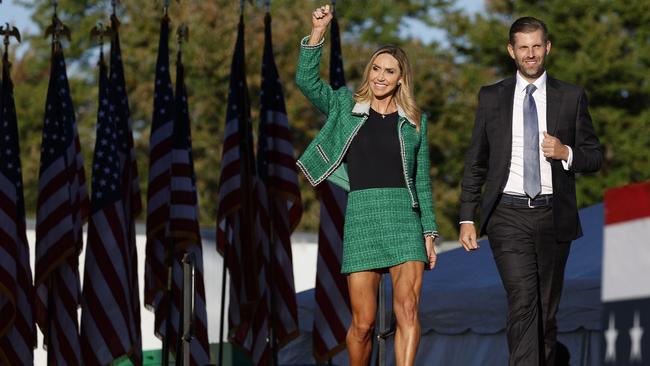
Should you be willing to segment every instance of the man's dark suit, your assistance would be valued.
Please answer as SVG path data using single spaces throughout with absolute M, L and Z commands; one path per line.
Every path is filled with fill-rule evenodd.
M 548 133 L 572 149 L 573 159 L 569 170 L 565 170 L 560 160 L 551 160 L 553 196 L 552 205 L 545 210 L 522 208 L 512 209 L 504 208 L 500 201 L 509 176 L 512 148 L 513 101 L 516 83 L 515 76 L 480 89 L 479 102 L 470 148 L 467 154 L 460 201 L 460 221 L 476 221 L 474 215 L 480 203 L 480 235 L 487 233 L 503 283 L 508 294 L 509 311 L 507 332 L 511 355 L 511 364 L 553 364 L 555 336 L 555 315 L 561 292 L 565 264 L 570 242 L 582 235 L 576 201 L 575 173 L 592 172 L 599 170 L 602 160 L 601 146 L 593 128 L 585 93 L 582 88 L 548 77 L 546 81 L 546 124 Z M 517 257 L 520 250 L 517 227 L 529 225 L 533 228 L 540 219 L 532 215 L 542 215 L 546 223 L 542 230 L 543 234 L 534 240 L 543 242 L 528 252 L 526 257 Z M 531 257 L 534 265 L 542 267 L 551 263 L 551 271 L 545 273 L 537 272 L 537 282 L 522 281 L 519 269 L 521 260 L 530 262 Z M 539 324 L 534 324 L 532 319 L 522 320 L 529 323 L 525 326 L 518 325 L 529 310 L 526 316 L 538 318 Z M 553 253 L 546 263 L 538 264 L 543 260 L 544 253 Z M 540 306 L 527 304 L 521 302 L 534 302 Z M 552 290 L 545 290 L 546 283 Z M 517 219 L 528 214 L 524 220 Z M 542 345 L 546 340 L 546 349 Z
M 506 184 L 511 161 L 512 115 L 515 78 L 511 77 L 493 85 L 481 88 L 479 95 L 479 103 L 470 148 L 467 154 L 460 201 L 460 221 L 474 221 L 474 214 L 479 204 L 482 184 L 486 184 L 480 211 L 481 235 L 485 233 L 486 224 Z M 552 160 L 553 214 L 556 234 L 559 241 L 571 241 L 582 235 L 576 204 L 575 173 L 593 172 L 599 170 L 602 160 L 602 155 L 599 141 L 595 133 L 588 110 L 588 103 L 583 88 L 547 77 L 547 123 L 548 133 L 558 138 L 573 150 L 573 160 L 570 170 L 564 170 L 561 161 Z

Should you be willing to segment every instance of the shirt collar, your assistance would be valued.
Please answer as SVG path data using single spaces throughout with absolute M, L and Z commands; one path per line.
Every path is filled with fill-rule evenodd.
M 539 95 L 545 93 L 546 84 L 547 78 L 547 74 L 545 70 L 542 75 L 536 79 L 533 83 L 536 87 L 536 95 Z M 518 70 L 516 76 L 516 90 L 520 93 L 525 93 L 526 87 L 530 84 L 527 80 L 523 78 L 523 77 Z

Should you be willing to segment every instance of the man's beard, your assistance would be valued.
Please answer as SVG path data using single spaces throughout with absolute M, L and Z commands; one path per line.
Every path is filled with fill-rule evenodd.
M 545 60 L 541 59 L 537 66 L 533 69 L 526 69 L 525 65 L 525 61 L 523 62 L 516 62 L 517 69 L 518 69 L 521 74 L 528 78 L 535 79 L 539 77 L 544 73 L 545 67 Z

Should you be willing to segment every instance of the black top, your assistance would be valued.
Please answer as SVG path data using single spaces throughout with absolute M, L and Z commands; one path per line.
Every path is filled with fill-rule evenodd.
M 396 112 L 383 116 L 370 108 L 369 117 L 353 139 L 346 155 L 347 167 L 350 185 L 350 191 L 372 188 L 382 188 L 405 187 L 405 183 L 402 163 L 400 155 L 401 151 L 398 135 L 397 125 L 398 121 L 398 113 Z

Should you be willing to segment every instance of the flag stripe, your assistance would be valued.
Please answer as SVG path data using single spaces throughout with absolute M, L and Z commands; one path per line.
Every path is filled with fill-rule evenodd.
M 262 85 L 259 136 L 257 154 L 257 167 L 259 176 L 256 180 L 256 189 L 259 203 L 257 211 L 258 246 L 257 251 L 264 254 L 258 280 L 262 296 L 252 324 L 252 348 L 253 362 L 258 365 L 269 363 L 270 345 L 266 340 L 269 334 L 275 334 L 275 342 L 279 349 L 298 335 L 298 323 L 290 235 L 297 225 L 302 213 L 302 208 L 295 161 L 282 90 L 273 54 L 271 24 L 271 17 L 268 12 L 265 17 L 265 43 L 262 72 Z
M 82 225 L 88 214 L 89 208 L 83 163 L 75 118 L 61 45 L 55 41 L 53 48 L 41 147 L 41 165 L 39 175 L 39 190 L 37 208 L 35 276 L 36 289 L 38 297 L 35 301 L 36 319 L 43 333 L 49 356 L 61 364 L 81 364 L 81 356 L 77 315 L 80 287 L 78 269 L 78 256 L 82 246 Z
M 646 183 L 637 183 L 618 188 L 606 190 L 604 199 L 605 203 L 605 224 L 610 225 L 617 223 L 650 217 L 650 185 Z
M 3 139 L 2 148 L 0 152 L 0 315 L 0 364 L 17 365 L 33 364 L 33 349 L 35 345 L 35 328 L 32 310 L 33 289 L 24 213 L 24 203 L 17 116 L 13 94 L 13 83 L 11 79 L 8 52 L 4 52 L 2 63 L 2 80 L 0 88 L 0 135 Z
M 345 348 L 345 341 L 346 331 L 351 319 L 350 303 L 346 278 L 340 273 L 343 241 L 344 216 L 347 200 L 347 193 L 340 188 L 328 182 L 324 182 L 317 189 L 321 203 L 316 287 L 315 292 L 316 308 L 312 335 L 315 360 L 325 362 Z M 345 87 L 338 20 L 335 15 L 331 23 L 330 82 L 333 89 Z

